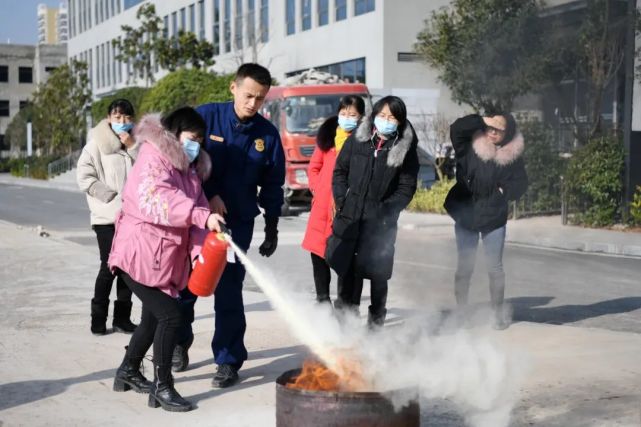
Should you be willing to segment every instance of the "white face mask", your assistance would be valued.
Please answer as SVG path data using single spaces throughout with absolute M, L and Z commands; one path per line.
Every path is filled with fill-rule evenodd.
M 338 118 L 338 125 L 344 130 L 348 132 L 351 131 L 356 128 L 358 124 L 358 120 L 355 118 L 348 117 L 339 115 Z

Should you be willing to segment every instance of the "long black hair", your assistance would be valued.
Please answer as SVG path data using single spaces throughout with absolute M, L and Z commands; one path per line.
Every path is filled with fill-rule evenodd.
M 402 137 L 407 125 L 407 111 L 405 103 L 403 102 L 401 98 L 390 95 L 382 98 L 374 104 L 372 112 L 370 116 L 370 120 L 373 126 L 375 117 L 381 112 L 385 105 L 387 105 L 393 115 L 399 123 L 397 130 L 399 137 Z
M 365 113 L 365 104 L 363 100 L 360 96 L 354 95 L 345 95 L 340 99 L 339 104 L 337 110 L 337 115 L 342 110 L 349 107 L 353 106 L 362 117 Z
M 203 138 L 206 131 L 206 123 L 199 113 L 194 109 L 190 107 L 181 107 L 162 117 L 161 122 L 162 126 L 178 137 L 180 136 L 181 132 L 186 131 L 195 133 L 198 137 Z
M 133 117 L 134 115 L 134 108 L 130 101 L 121 97 L 120 99 L 116 99 L 109 104 L 108 109 L 107 116 L 115 113 L 119 113 L 125 115 Z

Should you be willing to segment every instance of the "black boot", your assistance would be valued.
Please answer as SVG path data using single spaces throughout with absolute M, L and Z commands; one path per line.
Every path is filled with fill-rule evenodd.
M 188 351 L 193 342 L 193 334 L 188 341 L 181 344 L 177 344 L 173 351 L 172 360 L 172 372 L 181 372 L 186 370 L 189 364 L 189 360 Z
M 381 309 L 376 312 L 372 312 L 371 305 L 368 311 L 368 316 L 367 325 L 369 329 L 373 331 L 381 328 L 384 326 L 386 315 L 387 310 L 385 308 Z
M 114 303 L 114 315 L 112 324 L 114 332 L 119 332 L 128 334 L 132 334 L 136 330 L 137 325 L 131 322 L 130 318 L 132 306 L 132 302 L 128 301 L 120 301 L 116 300 Z
M 146 379 L 140 371 L 140 367 L 142 359 L 135 361 L 126 356 L 116 372 L 114 381 L 113 390 L 117 392 L 124 392 L 132 389 L 138 393 L 149 393 L 151 388 L 152 383 Z
M 162 407 L 164 409 L 171 412 L 186 412 L 193 409 L 192 404 L 186 400 L 175 390 L 171 373 L 171 366 L 155 366 L 155 379 L 151 387 L 151 390 L 149 395 L 148 406 L 154 408 Z
M 95 298 L 91 300 L 91 332 L 95 335 L 105 335 L 107 331 L 106 326 L 108 311 L 109 300 L 105 302 L 99 302 Z

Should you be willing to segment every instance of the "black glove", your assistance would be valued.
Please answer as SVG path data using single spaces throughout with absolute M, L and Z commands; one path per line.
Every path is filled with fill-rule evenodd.
M 263 256 L 269 257 L 274 253 L 277 247 L 278 241 L 278 232 L 277 228 L 279 219 L 278 217 L 270 217 L 264 216 L 265 220 L 265 238 L 264 242 L 260 245 L 259 249 L 259 253 Z

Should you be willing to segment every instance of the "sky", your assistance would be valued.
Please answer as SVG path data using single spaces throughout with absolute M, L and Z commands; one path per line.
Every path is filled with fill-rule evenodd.
M 26 44 L 35 45 L 38 39 L 37 26 L 37 8 L 38 4 L 46 4 L 50 7 L 58 8 L 62 0 L 0 0 L 0 43 L 7 43 L 8 39 L 13 44 Z

